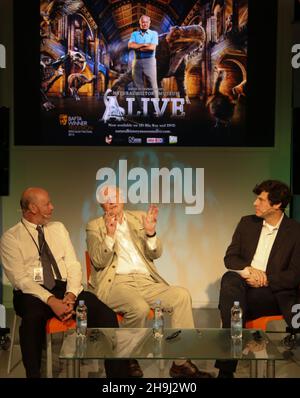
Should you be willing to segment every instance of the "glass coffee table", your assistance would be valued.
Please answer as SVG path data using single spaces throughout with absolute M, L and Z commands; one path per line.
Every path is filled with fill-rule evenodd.
M 163 360 L 181 359 L 202 360 L 246 360 L 251 361 L 251 377 L 257 377 L 257 361 L 266 361 L 266 377 L 275 377 L 275 361 L 285 359 L 275 345 L 264 332 L 247 329 L 243 329 L 243 337 L 241 341 L 232 341 L 229 329 L 165 329 L 163 338 L 155 339 L 151 328 L 97 328 L 88 330 L 86 337 L 77 336 L 75 329 L 65 333 L 63 342 L 59 357 L 61 359 L 67 361 L 68 376 L 80 377 L 80 361 L 83 360 L 132 358 L 139 359 L 158 359 L 162 369 Z

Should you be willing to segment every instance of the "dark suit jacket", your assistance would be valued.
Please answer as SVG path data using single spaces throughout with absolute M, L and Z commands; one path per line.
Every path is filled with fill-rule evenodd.
M 300 292 L 299 288 L 300 284 L 300 224 L 284 215 L 284 217 L 281 223 L 269 257 L 266 272 L 271 290 L 275 295 L 279 306 L 286 320 L 289 324 L 292 316 L 291 311 L 291 307 L 294 303 L 299 301 L 300 296 Z M 232 241 L 227 250 L 224 259 L 226 268 L 236 270 L 241 270 L 250 265 L 257 247 L 263 223 L 264 220 L 254 215 L 242 217 L 233 235 Z

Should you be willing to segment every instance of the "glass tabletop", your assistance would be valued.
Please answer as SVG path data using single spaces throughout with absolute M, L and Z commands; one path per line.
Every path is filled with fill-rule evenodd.
M 280 360 L 285 359 L 275 345 L 264 332 L 247 329 L 243 329 L 243 337 L 241 341 L 232 341 L 229 329 L 165 329 L 163 338 L 155 339 L 151 328 L 98 328 L 96 329 L 88 329 L 87 336 L 77 336 L 76 330 L 69 330 L 65 334 L 59 358 L 64 359 L 114 359 L 121 358 L 150 359 L 175 359 L 184 358 L 204 360 L 213 359 L 265 360 Z

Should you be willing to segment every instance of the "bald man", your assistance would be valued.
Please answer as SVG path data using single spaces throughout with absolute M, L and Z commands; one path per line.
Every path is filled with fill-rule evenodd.
M 13 287 L 13 300 L 15 311 L 23 319 L 19 330 L 23 364 L 28 378 L 40 378 L 42 346 L 45 336 L 45 326 L 48 319 L 54 316 L 64 322 L 70 319 L 74 314 L 74 310 L 79 300 L 84 300 L 88 308 L 88 327 L 118 327 L 118 323 L 114 312 L 99 300 L 92 293 L 83 291 L 81 266 L 78 261 L 68 233 L 63 224 L 59 222 L 51 222 L 52 213 L 54 208 L 47 191 L 41 188 L 27 188 L 22 194 L 20 202 L 22 213 L 21 221 L 4 233 L 0 242 L 0 254 L 3 267 L 6 275 Z M 128 361 L 117 361 L 105 361 L 106 377 L 128 377 Z M 47 257 L 50 272 L 45 271 L 45 255 Z
M 144 92 L 144 76 L 150 84 L 150 87 L 153 91 L 153 96 L 158 99 L 157 70 L 155 52 L 158 42 L 158 33 L 150 29 L 151 20 L 150 17 L 146 15 L 142 15 L 139 20 L 140 29 L 132 33 L 128 45 L 128 50 L 134 50 L 134 60 L 132 64 L 132 77 L 137 89 L 141 92 Z

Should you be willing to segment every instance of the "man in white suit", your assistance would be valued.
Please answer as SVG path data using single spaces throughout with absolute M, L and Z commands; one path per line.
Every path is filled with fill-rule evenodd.
M 163 308 L 171 314 L 171 328 L 194 328 L 191 298 L 187 289 L 177 286 L 171 286 L 159 275 L 153 261 L 161 256 L 162 252 L 161 242 L 156 233 L 156 227 L 158 216 L 158 206 L 150 205 L 147 213 L 140 211 L 124 211 L 124 200 L 120 191 L 117 187 L 106 186 L 102 190 L 99 200 L 104 211 L 103 216 L 89 222 L 87 226 L 87 246 L 93 267 L 90 282 L 94 292 L 101 300 L 114 310 L 124 314 L 124 326 L 133 328 L 144 327 L 149 310 L 154 307 L 156 301 L 160 300 Z M 193 363 L 187 360 L 179 360 L 173 362 L 170 372 L 171 377 L 211 377 L 207 373 L 199 371 Z M 143 374 L 136 360 L 131 362 L 132 376 L 140 378 Z

